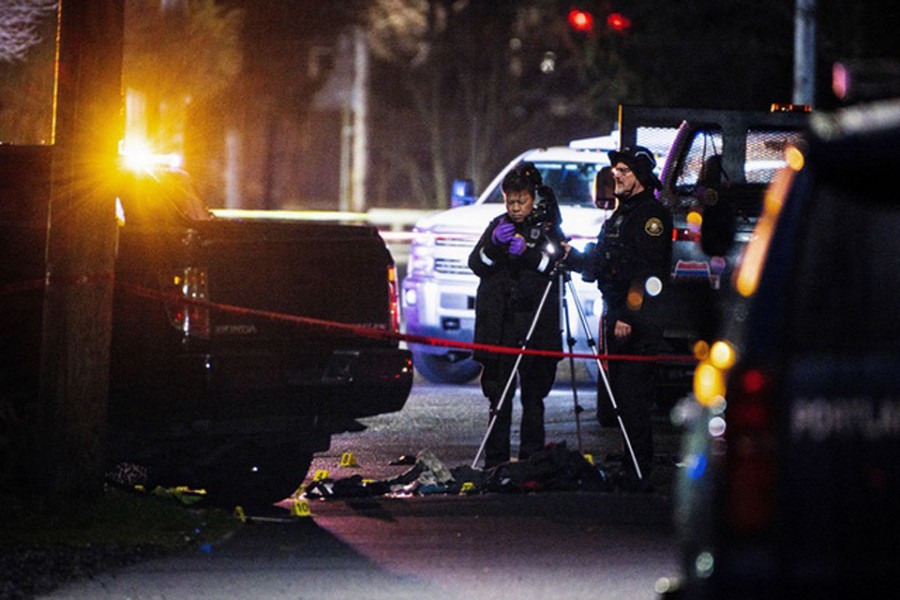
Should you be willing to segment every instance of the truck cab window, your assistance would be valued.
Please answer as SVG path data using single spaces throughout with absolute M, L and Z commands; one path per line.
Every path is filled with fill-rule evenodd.
M 722 154 L 722 132 L 718 129 L 706 129 L 697 131 L 692 141 L 684 160 L 684 166 L 677 182 L 677 188 L 692 188 L 700 183 L 705 164 L 710 157 Z
M 785 151 L 789 145 L 796 145 L 800 138 L 800 132 L 796 131 L 762 130 L 751 129 L 747 132 L 745 154 L 745 174 L 746 182 L 752 184 L 767 184 L 771 182 L 775 173 L 786 165 L 785 156 Z

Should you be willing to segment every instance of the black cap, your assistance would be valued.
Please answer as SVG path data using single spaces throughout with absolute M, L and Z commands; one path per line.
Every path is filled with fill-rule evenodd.
M 533 163 L 529 162 L 524 162 L 517 165 L 507 173 L 501 183 L 501 190 L 505 193 L 512 191 L 528 190 L 534 196 L 537 187 L 542 185 L 542 177 L 540 173 Z
M 622 162 L 629 166 L 634 172 L 636 177 L 645 188 L 661 189 L 662 185 L 660 181 L 653 172 L 657 164 L 653 153 L 645 147 L 641 146 L 627 146 L 617 151 L 610 151 L 608 154 L 611 166 L 615 166 L 618 163 Z

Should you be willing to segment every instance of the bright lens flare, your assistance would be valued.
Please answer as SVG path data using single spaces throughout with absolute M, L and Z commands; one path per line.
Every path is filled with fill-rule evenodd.
M 708 362 L 703 362 L 698 365 L 694 374 L 694 391 L 697 401 L 707 407 L 714 407 L 724 401 L 725 385 L 725 378 L 723 372 Z
M 700 231 L 702 223 L 702 216 L 699 212 L 695 211 L 691 211 L 686 215 L 686 220 L 688 225 L 688 229 L 692 232 L 696 232 Z
M 122 159 L 123 166 L 131 171 L 142 172 L 151 171 L 155 169 L 180 169 L 183 164 L 182 158 L 179 154 L 173 153 L 166 154 L 154 153 L 150 146 L 141 142 L 128 142 L 130 143 L 120 145 L 120 155 Z
M 788 146 L 785 152 L 785 157 L 788 167 L 794 171 L 798 171 L 802 169 L 805 163 L 805 159 L 803 153 L 796 146 Z
M 742 259 L 741 267 L 736 273 L 734 284 L 737 291 L 744 297 L 749 297 L 755 293 L 767 254 L 768 247 L 775 228 L 780 211 L 796 171 L 789 169 L 783 169 L 778 172 L 765 193 L 763 214 L 755 228 L 753 237 L 745 249 Z
M 694 344 L 693 349 L 693 355 L 699 360 L 705 360 L 709 357 L 710 347 L 708 343 L 704 340 L 699 340 Z
M 643 290 L 633 287 L 629 291 L 626 298 L 627 307 L 632 311 L 636 311 L 641 309 L 643 301 Z
M 147 145 L 140 143 L 134 143 L 123 147 L 120 151 L 123 161 L 125 167 L 134 171 L 142 171 L 148 169 L 150 166 L 153 154 Z
M 725 341 L 717 341 L 712 345 L 710 352 L 710 361 L 712 365 L 721 370 L 726 370 L 732 367 L 735 361 L 736 356 L 733 347 Z
M 645 285 L 645 290 L 649 296 L 653 297 L 657 296 L 662 292 L 663 286 L 662 281 L 658 277 L 652 276 L 646 280 Z

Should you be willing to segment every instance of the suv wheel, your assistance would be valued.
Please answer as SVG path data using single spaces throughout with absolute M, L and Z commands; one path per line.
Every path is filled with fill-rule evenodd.
M 415 368 L 424 378 L 433 383 L 457 384 L 470 382 L 480 373 L 481 365 L 472 358 L 457 358 L 451 355 L 445 355 L 421 353 L 413 353 L 413 360 Z

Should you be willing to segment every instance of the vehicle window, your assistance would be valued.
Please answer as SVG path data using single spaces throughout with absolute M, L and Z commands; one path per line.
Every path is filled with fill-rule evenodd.
M 702 183 L 708 184 L 713 182 L 704 182 L 705 176 L 710 169 L 706 166 L 722 154 L 722 133 L 720 129 L 710 129 L 698 130 L 690 143 L 689 149 L 685 156 L 684 165 L 676 185 L 680 187 L 692 187 Z
M 592 187 L 597 172 L 602 165 L 588 163 L 536 162 L 535 165 L 541 174 L 543 183 L 551 187 L 556 194 L 558 201 L 561 205 L 568 205 L 593 207 Z M 498 186 L 485 201 L 489 203 L 503 203 L 502 192 Z
M 653 151 L 657 162 L 657 166 L 656 173 L 658 174 L 665 161 L 666 156 L 675 138 L 678 131 L 678 127 L 659 127 L 641 126 L 636 128 L 635 137 L 637 144 L 645 147 Z
M 860 195 L 860 185 L 823 182 L 812 192 L 814 197 L 801 239 L 801 252 L 795 271 L 792 313 L 787 319 L 793 348 L 805 352 L 896 352 L 900 347 L 900 313 L 896 306 L 900 289 L 900 206 Z M 873 187 L 873 197 L 880 193 Z
M 747 133 L 745 153 L 745 176 L 747 183 L 767 184 L 771 182 L 777 170 L 787 165 L 784 158 L 787 145 L 795 145 L 800 139 L 800 131 L 755 130 L 751 129 Z

